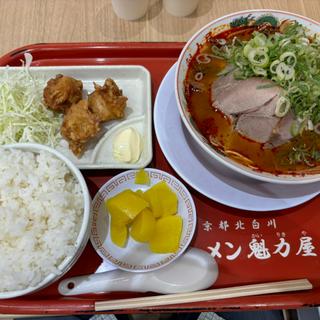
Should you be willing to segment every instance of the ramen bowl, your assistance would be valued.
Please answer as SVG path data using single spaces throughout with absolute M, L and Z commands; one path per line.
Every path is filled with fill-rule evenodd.
M 283 184 L 302 184 L 320 181 L 320 170 L 308 171 L 291 171 L 288 173 L 274 170 L 276 172 L 261 169 L 256 166 L 249 166 L 235 160 L 224 152 L 215 147 L 210 143 L 208 138 L 203 135 L 200 130 L 191 114 L 188 104 L 186 94 L 186 79 L 191 61 L 206 40 L 208 35 L 214 36 L 235 27 L 244 26 L 249 26 L 260 23 L 266 23 L 279 25 L 285 21 L 292 20 L 296 21 L 307 28 L 313 34 L 320 33 L 320 24 L 314 20 L 292 13 L 275 10 L 248 10 L 230 14 L 217 19 L 211 22 L 194 34 L 184 47 L 180 55 L 177 63 L 175 83 L 175 94 L 179 112 L 184 124 L 191 136 L 204 152 L 208 154 L 213 161 L 218 161 L 233 171 L 255 179 L 267 182 Z

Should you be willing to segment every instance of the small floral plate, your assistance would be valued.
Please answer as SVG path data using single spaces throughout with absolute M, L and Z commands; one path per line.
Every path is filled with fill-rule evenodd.
M 189 192 L 183 184 L 177 179 L 171 175 L 163 171 L 155 169 L 145 169 L 149 176 L 151 182 L 149 186 L 135 184 L 135 180 L 136 170 L 132 170 L 126 171 L 112 178 L 104 185 L 100 189 L 94 198 L 92 204 L 92 212 L 93 218 L 91 232 L 91 241 L 98 254 L 106 261 L 118 268 L 126 271 L 139 272 L 153 271 L 167 265 L 181 255 L 187 248 L 194 234 L 196 223 L 196 209 L 192 198 Z M 178 213 L 183 219 L 182 235 L 181 236 L 179 249 L 176 253 L 164 254 L 155 254 L 150 251 L 147 244 L 137 242 L 129 236 L 128 243 L 124 248 L 120 248 L 111 241 L 110 232 L 110 222 L 109 215 L 105 206 L 105 200 L 117 194 L 126 189 L 130 189 L 134 191 L 140 189 L 144 191 L 161 181 L 165 181 L 177 195 L 178 199 Z

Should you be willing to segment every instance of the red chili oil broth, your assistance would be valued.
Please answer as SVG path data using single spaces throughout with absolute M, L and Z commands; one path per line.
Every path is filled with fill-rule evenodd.
M 218 76 L 217 74 L 223 70 L 226 65 L 226 61 L 218 58 L 213 58 L 209 64 L 199 64 L 196 59 L 197 54 L 212 54 L 211 48 L 217 39 L 224 39 L 229 42 L 235 35 L 244 40 L 249 40 L 255 28 L 251 27 L 237 27 L 219 34 L 215 36 L 207 35 L 205 43 L 199 45 L 196 54 L 190 59 L 187 73 L 185 81 L 185 94 L 187 101 L 189 111 L 199 131 L 210 141 L 210 135 L 216 143 L 213 147 L 226 154 L 235 161 L 251 167 L 258 171 L 269 172 L 275 174 L 312 174 L 320 172 L 320 166 L 311 167 L 304 163 L 294 164 L 290 164 L 288 157 L 289 153 L 298 145 L 316 145 L 317 150 L 320 150 L 320 140 L 319 135 L 311 131 L 307 131 L 295 138 L 277 148 L 269 149 L 264 148 L 264 144 L 253 141 L 242 135 L 234 129 L 234 125 L 229 118 L 220 111 L 212 106 L 213 97 L 211 97 L 211 86 Z M 203 78 L 199 81 L 195 81 L 195 74 L 199 72 L 203 72 Z M 239 154 L 250 160 L 249 162 L 241 157 L 240 158 Z

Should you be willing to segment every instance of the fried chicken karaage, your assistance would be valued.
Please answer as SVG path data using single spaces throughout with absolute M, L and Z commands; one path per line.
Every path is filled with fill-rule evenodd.
M 97 136 L 101 129 L 101 123 L 115 119 L 119 119 L 124 117 L 124 111 L 127 101 L 127 97 L 123 96 L 122 91 L 112 79 L 106 79 L 103 87 L 94 83 L 95 90 L 88 96 L 88 100 L 82 100 L 82 94 L 83 86 L 82 82 L 70 77 L 59 74 L 56 77 L 49 80 L 44 90 L 43 95 L 45 105 L 50 109 L 57 112 L 63 112 L 64 116 L 61 128 L 61 135 L 68 141 L 70 150 L 78 157 L 82 156 L 86 143 L 93 138 Z
M 61 129 L 61 133 L 64 138 L 69 142 L 69 147 L 74 154 L 79 157 L 83 152 L 86 144 L 89 140 L 93 138 L 99 133 L 100 129 L 100 122 L 97 116 L 90 111 L 88 105 L 88 100 L 80 100 L 78 103 L 74 104 L 66 111 Z
M 123 96 L 122 91 L 117 85 L 114 80 L 109 78 L 105 80 L 103 87 L 94 83 L 95 90 L 88 96 L 88 100 L 89 108 L 100 120 L 102 122 L 111 121 L 109 120 L 119 119 L 124 117 L 124 110 L 126 106 L 127 101 L 127 97 Z
M 82 99 L 82 92 L 83 86 L 82 82 L 73 78 L 59 74 L 54 78 L 48 81 L 43 93 L 44 101 L 45 105 L 50 109 L 54 111 L 61 112 L 65 113 L 68 108 L 73 104 L 76 103 Z

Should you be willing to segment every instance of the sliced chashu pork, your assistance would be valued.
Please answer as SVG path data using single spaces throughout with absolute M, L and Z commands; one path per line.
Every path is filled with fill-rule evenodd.
M 225 114 L 231 116 L 235 124 L 235 129 L 245 136 L 252 140 L 262 143 L 266 143 L 266 147 L 276 147 L 286 142 L 292 138 L 290 131 L 291 124 L 294 119 L 292 112 L 281 119 L 275 116 L 275 110 L 277 101 L 281 93 L 281 88 L 277 86 L 271 81 L 263 78 L 255 77 L 244 80 L 235 80 L 232 71 L 228 75 L 219 77 L 214 83 L 211 92 L 214 107 L 218 108 Z
M 291 128 L 292 124 L 296 119 L 292 111 L 290 111 L 280 120 L 275 128 L 274 127 L 273 133 L 268 142 L 266 146 L 267 148 L 271 148 L 279 146 L 287 142 L 293 137 L 291 133 Z
M 240 115 L 236 123 L 236 130 L 242 134 L 250 139 L 261 143 L 265 143 L 269 141 L 273 134 L 275 128 L 280 120 L 280 118 L 274 116 L 276 105 L 278 98 L 276 96 L 258 109 L 252 112 L 244 113 Z
M 228 75 L 219 77 L 213 84 L 211 92 L 213 105 L 227 115 L 236 115 L 256 110 L 280 94 L 282 88 L 275 86 L 273 82 L 264 78 L 254 77 L 244 80 L 238 80 L 234 79 L 233 73 L 229 73 Z M 262 86 L 272 86 L 270 87 L 258 89 Z

